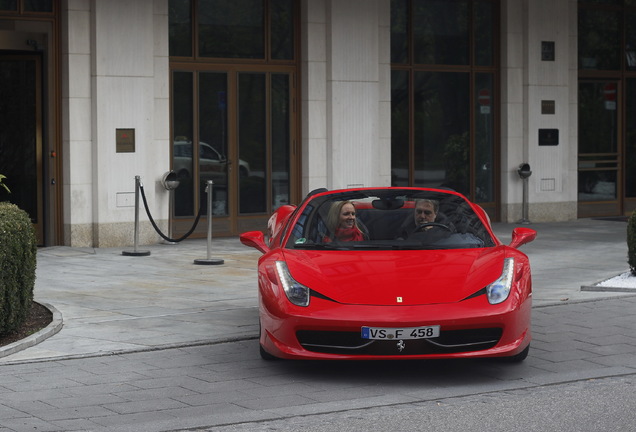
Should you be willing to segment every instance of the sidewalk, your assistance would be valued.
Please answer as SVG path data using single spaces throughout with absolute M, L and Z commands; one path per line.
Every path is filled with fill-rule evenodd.
M 54 311 L 54 322 L 45 330 L 13 345 L 0 349 L 0 364 L 109 354 L 124 352 L 153 350 L 177 346 L 256 338 L 258 331 L 256 264 L 260 253 L 244 246 L 236 237 L 213 239 L 211 257 L 225 260 L 222 265 L 194 265 L 194 259 L 207 259 L 207 244 L 205 239 L 186 240 L 176 245 L 158 244 L 137 248 L 150 251 L 150 255 L 145 257 L 123 256 L 122 252 L 133 248 L 107 249 L 52 247 L 39 249 L 35 299 Z M 563 223 L 540 223 L 523 225 L 538 231 L 538 238 L 520 249 L 530 257 L 533 273 L 534 307 L 571 302 L 590 301 L 625 295 L 636 295 L 636 292 L 582 291 L 581 286 L 592 287 L 597 282 L 627 271 L 626 222 L 584 219 Z M 509 242 L 514 224 L 495 223 L 494 230 L 504 244 Z

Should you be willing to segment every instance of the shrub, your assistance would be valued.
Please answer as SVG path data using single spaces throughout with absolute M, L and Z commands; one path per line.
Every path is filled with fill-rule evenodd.
M 26 318 L 32 304 L 36 265 L 37 243 L 33 226 L 27 213 L 16 206 L 7 202 L 0 202 L 0 334 L 11 332 L 20 326 Z
M 636 276 L 636 209 L 630 217 L 628 221 L 627 228 L 627 234 L 628 256 L 628 262 L 632 275 Z

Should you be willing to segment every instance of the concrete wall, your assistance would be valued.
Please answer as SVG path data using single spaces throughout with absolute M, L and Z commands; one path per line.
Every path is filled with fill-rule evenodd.
M 168 208 L 167 193 L 156 183 L 169 168 L 169 96 L 168 13 L 166 0 L 107 0 L 68 0 L 63 11 L 63 126 L 65 179 L 64 192 L 65 245 L 104 247 L 133 244 L 135 175 L 141 177 L 152 215 L 163 228 L 167 227 Z M 116 152 L 116 129 L 135 129 L 135 152 Z M 158 237 L 148 222 L 141 205 L 140 243 L 154 243 Z
M 533 173 L 528 182 L 528 216 L 532 222 L 573 220 L 577 215 L 577 114 L 576 97 L 577 93 L 576 34 L 576 2 L 569 0 L 507 0 L 502 3 L 502 118 L 501 134 L 502 138 L 502 220 L 513 223 L 521 218 L 523 197 L 522 181 L 516 172 L 520 163 L 529 162 Z M 559 129 L 559 144 L 555 146 L 539 146 L 539 129 Z M 555 42 L 555 61 L 543 61 L 541 55 L 542 41 Z M 542 114 L 541 101 L 555 101 L 555 114 Z
M 386 0 L 303 0 L 302 5 L 302 47 L 302 148 L 303 152 L 302 173 L 302 193 L 321 187 L 333 189 L 355 186 L 388 186 L 390 182 L 390 2 Z

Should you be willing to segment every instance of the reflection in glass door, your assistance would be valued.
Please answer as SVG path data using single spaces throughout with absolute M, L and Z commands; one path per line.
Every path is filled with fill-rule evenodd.
M 391 185 L 396 186 L 409 186 L 448 187 L 464 194 L 480 204 L 494 221 L 499 219 L 498 164 L 498 142 L 497 127 L 499 120 L 497 90 L 499 81 L 498 40 L 499 2 L 490 0 L 464 0 L 456 1 L 432 0 L 391 0 Z
M 273 210 L 290 202 L 292 114 L 291 109 L 292 74 L 281 72 L 237 72 L 201 71 L 197 72 L 175 71 L 173 75 L 173 154 L 172 167 L 181 182 L 174 195 L 173 231 L 178 234 L 187 231 L 199 210 L 205 215 L 207 208 L 206 184 L 209 179 L 213 181 L 212 211 L 217 220 L 214 225 L 215 231 L 225 234 L 236 235 L 251 224 L 262 226 Z
M 470 168 L 469 157 L 470 153 L 469 130 L 470 124 L 469 83 L 470 75 L 466 73 L 440 72 L 418 72 L 414 72 L 414 115 L 416 120 L 414 124 L 414 185 L 430 187 L 440 186 L 449 187 L 466 195 L 470 194 Z
M 618 198 L 623 195 L 620 186 L 621 170 L 619 146 L 620 139 L 619 134 L 620 128 L 618 110 L 618 83 L 614 81 L 591 81 L 579 83 L 579 120 L 578 177 L 578 217 L 585 217 L 615 215 L 619 213 L 621 206 Z
M 41 71 L 41 58 L 36 55 L 0 55 L 0 173 L 6 176 L 4 182 L 10 189 L 10 194 L 0 187 L 0 201 L 9 201 L 28 213 L 34 225 L 39 244 L 44 241 L 42 168 Z
M 179 71 L 173 73 L 173 154 L 172 169 L 176 174 L 179 181 L 179 186 L 174 195 L 174 217 L 194 217 L 201 208 L 202 215 L 207 213 L 207 181 L 213 181 L 213 216 L 225 216 L 229 213 L 228 206 L 228 196 L 231 160 L 228 144 L 228 111 L 227 102 L 228 74 L 221 72 L 202 72 L 198 73 Z
M 290 202 L 290 190 L 289 186 L 290 172 L 290 75 L 282 73 L 267 74 L 263 73 L 240 73 L 238 77 L 238 116 L 239 172 L 239 214 L 267 213 Z M 268 196 L 271 205 L 268 209 Z
M 200 204 L 207 212 L 207 198 L 206 187 L 208 179 L 213 181 L 213 192 L 212 196 L 213 202 L 212 213 L 216 216 L 223 216 L 228 214 L 228 205 L 229 177 L 232 160 L 230 156 L 228 145 L 227 116 L 227 74 L 222 72 L 199 72 L 198 95 L 199 114 L 198 119 L 198 152 L 194 154 L 198 157 L 199 186 L 198 193 Z

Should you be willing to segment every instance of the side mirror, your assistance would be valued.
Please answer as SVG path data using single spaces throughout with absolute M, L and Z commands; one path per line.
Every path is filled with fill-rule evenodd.
M 262 253 L 266 253 L 270 251 L 269 247 L 265 244 L 264 235 L 261 231 L 250 231 L 244 233 L 240 235 L 240 239 L 241 243 L 247 246 L 252 247 L 258 250 Z
M 509 245 L 510 247 L 517 248 L 536 239 L 537 233 L 535 230 L 528 228 L 518 227 L 513 230 L 511 243 Z

